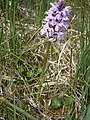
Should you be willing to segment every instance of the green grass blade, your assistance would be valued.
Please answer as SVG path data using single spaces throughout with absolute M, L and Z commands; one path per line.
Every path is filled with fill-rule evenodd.
M 13 37 L 10 41 L 10 45 L 11 51 L 15 51 L 15 48 L 16 44 L 15 46 L 16 42 L 15 31 L 15 11 L 16 5 L 15 0 L 11 0 L 10 13 L 10 24 L 11 32 L 11 36 L 13 36 Z
M 16 120 L 16 107 L 15 107 L 14 108 L 14 120 Z M 15 97 L 14 95 L 13 102 L 14 106 L 15 106 L 15 101 Z
M 8 101 L 6 99 L 6 103 L 12 107 L 13 108 L 20 112 L 20 113 L 24 115 L 31 120 L 36 120 L 38 119 L 28 113 L 22 109 L 14 105 Z

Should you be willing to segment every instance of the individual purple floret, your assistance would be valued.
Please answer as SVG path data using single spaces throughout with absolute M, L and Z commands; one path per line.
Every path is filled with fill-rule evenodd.
M 49 40 L 52 41 L 58 40 L 62 40 L 64 39 L 64 35 L 66 34 L 67 29 L 69 26 L 68 22 L 70 10 L 70 6 L 66 6 L 65 8 L 64 4 L 64 0 L 59 0 L 59 2 L 51 3 L 50 3 L 52 7 L 46 12 L 47 15 L 43 21 L 43 23 L 41 31 L 41 35 L 43 35 L 49 37 Z

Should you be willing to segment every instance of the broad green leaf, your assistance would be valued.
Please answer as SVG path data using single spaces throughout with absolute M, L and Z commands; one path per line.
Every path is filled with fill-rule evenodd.
M 27 74 L 27 77 L 31 77 L 33 74 L 33 72 L 31 71 L 29 71 L 25 74 Z
M 64 104 L 66 105 L 70 105 L 68 106 L 72 105 L 73 99 L 71 96 L 65 96 L 64 99 Z
M 53 97 L 51 101 L 51 105 L 49 105 L 53 108 L 57 108 L 61 106 L 62 100 L 62 99 L 57 97 Z

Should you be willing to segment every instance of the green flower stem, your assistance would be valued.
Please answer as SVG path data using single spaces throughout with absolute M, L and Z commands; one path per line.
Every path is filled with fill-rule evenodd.
M 47 62 L 49 54 L 49 51 L 51 43 L 52 42 L 48 41 L 46 51 L 44 58 L 44 64 L 43 62 L 42 72 L 40 77 L 40 81 L 38 90 L 37 101 L 39 99 L 41 88 L 44 81 L 44 76 Z

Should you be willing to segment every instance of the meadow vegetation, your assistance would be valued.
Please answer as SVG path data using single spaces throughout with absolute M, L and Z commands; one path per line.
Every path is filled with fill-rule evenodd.
M 0 0 L 0 120 L 60 120 L 90 120 L 90 4 L 89 0 L 64 0 L 65 4 L 71 6 L 71 10 L 69 20 L 70 26 L 68 30 L 68 33 L 64 40 L 60 41 L 51 42 L 51 46 L 50 46 L 48 58 L 43 79 L 44 79 L 40 89 L 38 99 L 37 98 L 38 92 L 38 88 L 40 84 L 40 77 L 42 73 L 42 68 L 46 49 L 48 40 L 44 37 L 40 35 L 40 30 L 42 25 L 42 21 L 45 16 L 45 12 L 50 8 L 50 1 L 54 2 L 59 0 Z

